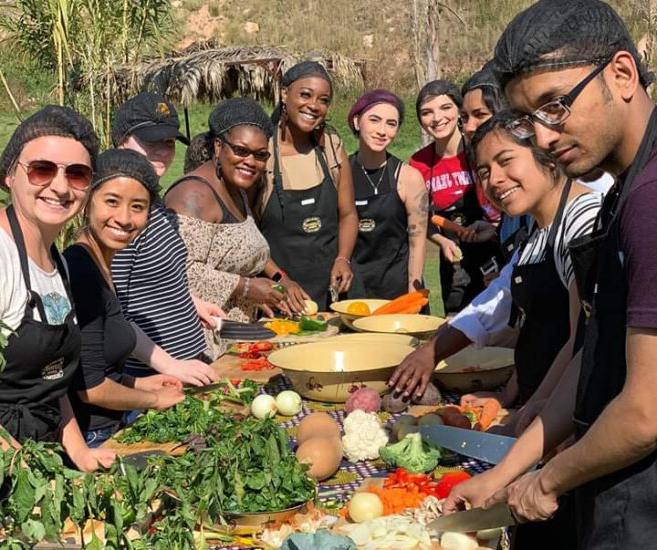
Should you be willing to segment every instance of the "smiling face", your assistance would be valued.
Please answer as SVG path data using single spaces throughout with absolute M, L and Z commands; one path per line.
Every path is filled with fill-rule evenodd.
M 332 99 L 331 86 L 326 80 L 320 77 L 307 77 L 294 81 L 289 87 L 282 89 L 282 100 L 286 107 L 287 119 L 288 123 L 304 133 L 309 133 L 315 130 L 325 119 Z
M 224 137 L 228 143 L 224 143 L 219 139 L 215 140 L 215 158 L 220 168 L 223 179 L 226 183 L 246 190 L 253 186 L 263 174 L 266 167 L 267 161 L 257 160 L 252 153 L 268 153 L 268 140 L 264 132 L 258 127 L 251 125 L 241 125 L 231 129 Z M 248 156 L 241 156 L 244 152 Z
M 534 123 L 536 144 L 547 151 L 557 160 L 569 177 L 576 177 L 586 174 L 606 161 L 623 138 L 623 109 L 619 109 L 612 89 L 598 76 L 590 82 L 576 98 L 570 109 L 570 114 L 561 125 L 548 127 L 540 123 Z M 592 71 L 593 65 L 556 71 L 546 71 L 526 74 L 515 78 L 506 87 L 506 94 L 512 108 L 524 114 L 529 114 L 556 98 L 567 94 Z M 605 76 L 611 72 L 608 66 L 601 74 Z
M 154 142 L 148 142 L 140 140 L 135 135 L 130 135 L 119 147 L 133 150 L 145 156 L 151 163 L 158 177 L 162 177 L 171 165 L 175 156 L 175 138 Z
M 447 95 L 442 95 L 428 99 L 420 108 L 419 113 L 420 123 L 423 129 L 435 140 L 442 140 L 450 138 L 457 128 L 458 118 L 458 108 L 454 101 Z
M 518 216 L 534 212 L 540 202 L 555 186 L 553 175 L 549 169 L 536 161 L 530 148 L 519 145 L 507 134 L 499 130 L 494 130 L 485 135 L 476 148 L 476 172 L 486 195 L 496 207 L 510 216 Z
M 62 165 L 82 164 L 91 167 L 91 159 L 89 153 L 81 143 L 71 138 L 55 136 L 45 136 L 31 140 L 25 144 L 11 172 L 6 176 L 6 184 L 10 189 L 12 203 L 24 218 L 39 226 L 45 226 L 57 231 L 77 214 L 81 208 L 86 197 L 87 191 L 75 189 L 69 185 L 61 166 L 54 178 L 49 184 L 41 186 L 30 183 L 25 167 L 35 160 L 46 160 Z
M 97 243 L 107 249 L 116 251 L 127 247 L 147 225 L 150 203 L 150 195 L 147 189 L 138 181 L 132 178 L 120 176 L 111 179 L 103 183 L 96 189 L 92 193 L 86 210 L 87 224 Z
M 463 104 L 461 112 L 461 118 L 463 125 L 463 134 L 469 142 L 477 129 L 485 122 L 492 117 L 494 113 L 489 109 L 484 100 L 483 93 L 480 87 L 467 92 L 463 98 Z
M 381 103 L 371 107 L 357 117 L 355 121 L 355 126 L 359 133 L 360 148 L 366 147 L 375 152 L 380 152 L 386 150 L 396 136 L 399 129 L 399 112 L 396 107 L 388 103 Z

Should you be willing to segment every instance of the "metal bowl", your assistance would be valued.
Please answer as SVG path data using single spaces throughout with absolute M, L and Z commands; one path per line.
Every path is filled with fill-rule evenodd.
M 372 312 L 378 308 L 390 302 L 390 300 L 380 299 L 372 299 L 364 298 L 362 299 L 352 299 L 335 302 L 330 305 L 331 310 L 339 314 L 341 320 L 344 325 L 353 330 L 355 330 L 353 324 L 355 320 L 367 316 L 348 313 L 347 311 L 350 305 L 356 302 L 361 302 L 366 304 Z
M 327 341 L 305 344 L 278 350 L 270 354 L 268 358 L 273 365 L 282 369 L 284 373 L 290 380 L 295 390 L 307 399 L 326 402 L 343 403 L 347 400 L 353 387 L 363 385 L 372 388 L 382 394 L 388 391 L 387 381 L 396 367 L 414 348 L 409 345 L 390 342 L 382 342 L 372 346 L 364 342 L 342 340 L 338 337 Z
M 375 315 L 361 318 L 354 321 L 353 325 L 355 329 L 361 332 L 390 333 L 410 335 L 421 339 L 429 339 L 446 320 L 442 318 L 434 316 L 415 314 L 387 314 L 385 315 Z
M 296 514 L 305 512 L 308 504 L 309 503 L 305 502 L 286 509 L 281 511 L 267 512 L 225 513 L 225 519 L 231 523 L 240 526 L 261 526 L 271 522 L 278 522 L 282 523 L 291 518 Z
M 463 393 L 485 390 L 494 390 L 507 382 L 513 372 L 514 364 L 514 350 L 510 348 L 492 347 L 477 348 L 470 346 L 442 361 L 436 367 L 434 377 L 441 385 L 447 389 Z

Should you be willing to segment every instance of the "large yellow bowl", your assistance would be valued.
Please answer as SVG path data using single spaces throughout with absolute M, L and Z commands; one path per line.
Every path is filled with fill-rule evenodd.
M 442 361 L 437 365 L 434 376 L 440 385 L 448 389 L 462 393 L 485 390 L 493 390 L 507 382 L 511 375 L 514 367 L 514 350 L 510 348 L 491 347 L 477 348 L 470 346 Z
M 433 316 L 416 314 L 388 314 L 363 317 L 354 321 L 353 325 L 355 329 L 361 332 L 404 334 L 416 337 L 422 339 L 430 338 L 445 321 L 445 319 Z
M 270 354 L 268 358 L 273 365 L 282 369 L 284 373 L 290 380 L 295 390 L 307 399 L 337 403 L 344 403 L 348 398 L 353 387 L 363 384 L 383 394 L 388 390 L 387 382 L 395 368 L 414 348 L 408 345 L 397 343 L 380 343 L 374 346 L 355 341 L 340 341 L 336 338 L 327 341 L 304 344 L 278 350 Z
M 412 336 L 403 334 L 373 333 L 358 332 L 354 333 L 341 334 L 327 338 L 322 342 L 355 342 L 362 343 L 368 346 L 377 345 L 381 343 L 394 343 L 416 347 L 419 343 L 418 339 Z
M 343 324 L 349 328 L 354 329 L 353 325 L 353 321 L 360 318 L 364 317 L 366 316 L 352 314 L 347 312 L 350 305 L 356 302 L 361 302 L 366 304 L 372 312 L 378 308 L 390 302 L 390 300 L 378 299 L 370 299 L 365 298 L 361 299 L 353 299 L 340 301 L 330 304 L 331 310 L 339 314 Z

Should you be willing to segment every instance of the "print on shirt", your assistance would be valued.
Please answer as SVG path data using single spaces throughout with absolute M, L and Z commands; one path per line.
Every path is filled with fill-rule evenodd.
M 63 324 L 67 316 L 71 310 L 71 306 L 67 297 L 55 292 L 51 292 L 42 297 L 43 304 L 46 314 L 48 324 L 54 325 Z

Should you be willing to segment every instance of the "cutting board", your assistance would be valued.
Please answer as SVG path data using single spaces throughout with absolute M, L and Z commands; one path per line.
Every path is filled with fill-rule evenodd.
M 130 444 L 120 443 L 112 437 L 100 446 L 103 448 L 111 450 L 120 456 L 125 456 L 137 453 L 159 451 L 172 456 L 179 456 L 185 453 L 186 447 L 176 442 L 165 443 L 139 442 Z
M 222 378 L 250 379 L 260 384 L 266 384 L 272 378 L 282 374 L 282 370 L 278 368 L 274 368 L 261 371 L 245 371 L 241 369 L 241 364 L 248 360 L 239 358 L 237 355 L 225 354 L 215 361 L 212 366 Z

